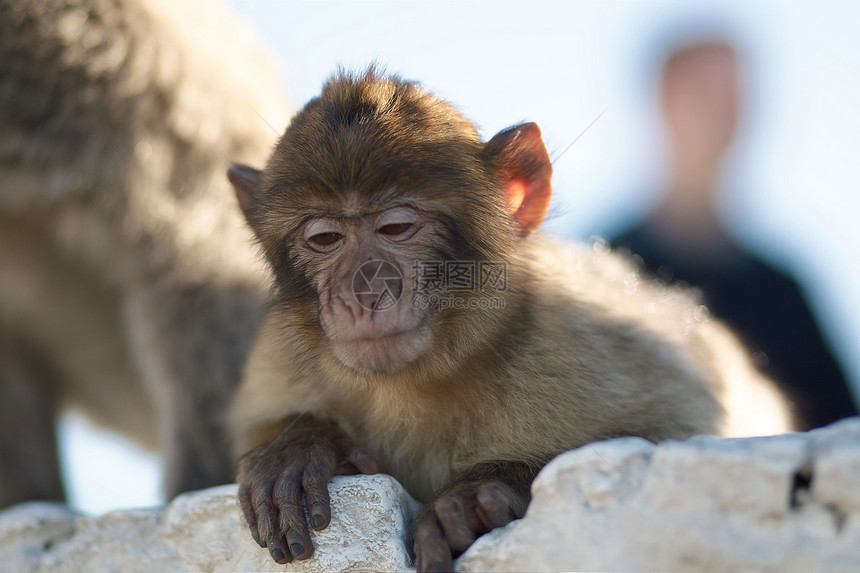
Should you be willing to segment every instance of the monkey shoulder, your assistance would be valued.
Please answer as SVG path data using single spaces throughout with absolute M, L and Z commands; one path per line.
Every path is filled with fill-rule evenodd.
M 511 380 L 539 381 L 549 387 L 546 393 L 555 397 L 541 406 L 555 419 L 576 416 L 578 420 L 571 434 L 596 436 L 635 434 L 661 439 L 667 434 L 686 434 L 717 431 L 722 410 L 719 401 L 721 378 L 711 339 L 718 339 L 719 344 L 732 346 L 690 292 L 648 280 L 626 259 L 603 248 L 562 242 L 537 233 L 524 250 L 534 282 L 531 313 L 533 328 L 530 345 L 517 367 L 525 371 Z M 522 395 L 540 399 L 533 389 L 522 388 Z M 672 429 L 666 430 L 664 420 L 678 420 Z
M 526 255 L 530 275 L 535 278 L 532 286 L 534 323 L 560 335 L 551 337 L 541 335 L 541 339 L 554 345 L 565 346 L 598 337 L 608 350 L 619 351 L 623 349 L 652 352 L 656 344 L 686 352 L 707 337 L 713 322 L 706 308 L 698 303 L 694 291 L 666 285 L 646 277 L 626 258 L 603 248 L 562 242 L 544 235 L 528 244 Z

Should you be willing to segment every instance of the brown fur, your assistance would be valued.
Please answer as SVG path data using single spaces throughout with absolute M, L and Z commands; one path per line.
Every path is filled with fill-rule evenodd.
M 338 75 L 292 122 L 256 182 L 253 176 L 236 187 L 277 278 L 278 293 L 253 349 L 231 414 L 237 455 L 256 452 L 241 465 L 240 482 L 246 508 L 267 496 L 262 472 L 278 471 L 260 460 L 270 439 L 282 452 L 298 434 L 293 426 L 288 439 L 276 422 L 307 413 L 332 424 L 324 435 L 358 446 L 423 502 L 434 500 L 436 517 L 425 512 L 416 542 L 420 569 L 436 564 L 440 528 L 430 523 L 438 517 L 454 555 L 472 538 L 457 535 L 446 510 L 474 499 L 489 474 L 505 485 L 499 498 L 516 518 L 522 478 L 505 479 L 507 472 L 528 477 L 559 452 L 604 438 L 635 435 L 655 441 L 706 433 L 724 435 L 786 431 L 789 419 L 780 398 L 752 368 L 735 340 L 684 292 L 647 282 L 622 260 L 597 248 L 562 245 L 533 230 L 544 214 L 551 168 L 535 126 L 520 126 L 484 144 L 456 109 L 412 84 L 371 71 L 362 76 Z M 362 244 L 367 256 L 347 257 L 349 230 L 334 255 L 307 256 L 300 233 L 308 217 L 342 217 L 344 228 L 389 206 L 411 204 L 425 213 L 433 235 L 416 246 L 402 247 L 400 263 L 413 260 L 500 261 L 507 264 L 507 289 L 491 293 L 504 298 L 504 308 L 428 311 L 433 345 L 401 368 L 355 369 L 339 359 L 325 324 L 326 289 L 336 289 L 346 261 L 360 262 L 378 254 L 371 238 Z M 527 191 L 523 209 L 505 195 L 517 177 Z M 277 533 L 256 533 L 260 543 L 281 549 Z M 759 397 L 752 412 L 742 408 L 750 393 Z M 472 530 L 479 534 L 497 523 L 489 518 Z M 487 464 L 514 469 L 486 473 Z M 462 296 L 477 299 L 487 293 L 467 292 Z
M 167 461 L 167 494 L 228 481 L 233 476 L 222 416 L 267 294 L 266 278 L 222 173 L 229 159 L 260 157 L 267 152 L 275 136 L 257 113 L 278 125 L 283 113 L 277 75 L 232 15 L 207 2 L 155 0 L 0 0 L 0 257 L 0 344 L 27 349 L 29 360 L 0 359 L 0 393 L 4 401 L 18 398 L 15 417 L 0 419 L 0 474 L 16 478 L 0 482 L 0 505 L 37 497 L 62 498 L 56 464 L 44 455 L 54 450 L 52 421 L 57 409 L 71 406 L 81 408 L 99 422 L 161 449 Z M 40 475 L 55 485 L 48 488 L 31 487 Z M 29 378 L 27 397 L 13 390 Z M 19 353 L 0 348 L 0 357 Z

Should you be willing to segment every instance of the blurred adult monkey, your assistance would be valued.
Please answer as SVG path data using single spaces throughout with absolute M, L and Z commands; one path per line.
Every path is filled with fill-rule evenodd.
M 164 450 L 168 494 L 232 480 L 232 469 L 222 417 L 269 286 L 223 173 L 229 158 L 265 156 L 276 136 L 259 116 L 271 122 L 284 121 L 278 76 L 232 16 L 209 2 L 145 0 L 0 0 L 0 506 L 31 498 L 63 499 L 63 491 L 55 457 L 53 419 L 59 408 L 77 405 L 99 422 Z
M 369 72 L 363 75 L 338 74 L 291 122 L 263 171 L 235 165 L 228 174 L 276 277 L 277 293 L 250 356 L 231 417 L 239 463 L 240 502 L 254 538 L 280 563 L 310 557 L 312 550 L 304 508 L 314 529 L 326 528 L 331 516 L 326 483 L 337 473 L 388 471 L 426 504 L 414 534 L 418 570 L 447 570 L 476 537 L 523 515 L 534 474 L 557 453 L 598 439 L 636 434 L 654 441 L 703 433 L 726 435 L 777 432 L 788 429 L 788 417 L 779 396 L 755 373 L 732 337 L 681 293 L 644 282 L 620 259 L 591 249 L 563 246 L 536 232 L 549 204 L 551 165 L 537 125 L 523 123 L 482 142 L 473 126 L 451 106 L 411 83 Z M 432 303 L 437 278 L 446 279 L 460 302 L 446 306 Z M 457 266 L 475 269 L 474 282 L 463 283 Z M 483 282 L 479 269 L 507 272 Z

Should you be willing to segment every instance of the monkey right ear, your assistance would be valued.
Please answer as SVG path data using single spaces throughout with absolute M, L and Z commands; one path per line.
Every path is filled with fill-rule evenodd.
M 492 138 L 485 146 L 485 152 L 497 158 L 500 164 L 508 209 L 517 222 L 520 236 L 527 236 L 542 223 L 547 212 L 551 195 L 551 185 L 552 165 L 538 126 L 534 123 L 524 123 L 504 130 Z
M 253 225 L 253 220 L 255 201 L 258 190 L 262 172 L 253 168 L 244 165 L 234 164 L 227 170 L 227 176 L 234 188 L 239 203 L 248 222 Z

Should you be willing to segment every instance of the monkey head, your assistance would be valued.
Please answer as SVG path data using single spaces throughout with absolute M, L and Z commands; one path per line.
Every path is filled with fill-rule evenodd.
M 227 173 L 246 216 L 275 274 L 277 298 L 288 315 L 289 337 L 330 373 L 379 379 L 403 375 L 420 382 L 423 372 L 444 372 L 447 364 L 462 364 L 472 352 L 491 343 L 504 318 L 515 311 L 513 301 L 526 294 L 508 289 L 506 284 L 481 285 L 477 275 L 491 265 L 505 265 L 504 272 L 515 272 L 517 247 L 543 221 L 551 194 L 551 164 L 536 124 L 517 125 L 482 143 L 475 127 L 451 106 L 414 84 L 370 70 L 362 75 L 338 74 L 293 118 L 263 171 L 235 164 Z M 434 303 L 433 289 L 443 288 L 457 264 L 465 265 L 466 277 L 461 274 L 455 309 Z M 507 304 L 488 309 L 476 299 L 487 295 L 487 287 L 503 295 Z

